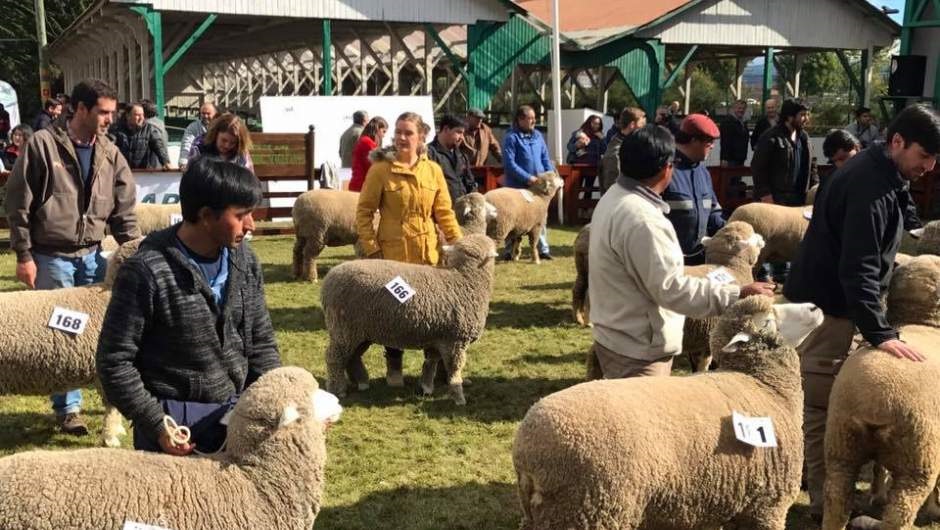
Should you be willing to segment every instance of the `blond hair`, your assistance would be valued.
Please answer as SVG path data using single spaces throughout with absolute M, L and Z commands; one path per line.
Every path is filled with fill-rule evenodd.
M 426 153 L 426 143 L 427 137 L 430 132 L 430 126 L 424 122 L 422 117 L 420 114 L 413 112 L 404 112 L 398 117 L 396 121 L 408 121 L 415 124 L 421 140 L 417 149 L 418 155 Z
M 226 112 L 216 117 L 209 125 L 203 141 L 203 145 L 215 146 L 216 140 L 219 133 L 228 133 L 234 135 L 237 141 L 236 153 L 242 157 L 247 157 L 252 147 L 252 143 L 250 135 L 243 121 L 232 113 Z

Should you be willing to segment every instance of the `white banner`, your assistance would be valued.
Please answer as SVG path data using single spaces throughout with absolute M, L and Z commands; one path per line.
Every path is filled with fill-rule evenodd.
M 177 171 L 159 172 L 148 172 L 144 170 L 133 172 L 137 188 L 136 191 L 137 201 L 142 203 L 171 204 L 179 202 L 179 185 L 181 177 L 181 173 Z

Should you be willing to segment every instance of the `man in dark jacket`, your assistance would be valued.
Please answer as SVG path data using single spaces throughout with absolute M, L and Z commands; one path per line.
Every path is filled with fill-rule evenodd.
M 156 126 L 146 120 L 144 108 L 141 103 L 135 103 L 128 109 L 124 126 L 116 133 L 116 144 L 126 159 L 130 167 L 134 169 L 150 169 L 159 168 L 170 169 L 170 164 L 167 149 L 160 131 Z
M 96 363 L 103 394 L 122 414 L 134 423 L 134 448 L 179 455 L 217 450 L 225 439 L 225 428 L 220 421 L 246 387 L 267 371 L 281 365 L 272 325 L 265 303 L 261 267 L 257 257 L 243 239 L 254 227 L 252 209 L 262 201 L 262 186 L 250 171 L 237 165 L 205 157 L 191 164 L 179 183 L 183 222 L 148 236 L 137 253 L 125 262 L 117 275 L 99 341 Z M 172 436 L 165 417 L 191 430 L 191 443 L 182 443 Z
M 704 163 L 715 142 L 719 135 L 719 129 L 711 119 L 701 114 L 691 114 L 682 121 L 675 136 L 676 150 L 672 180 L 663 195 L 663 199 L 668 203 L 670 210 L 667 216 L 672 223 L 685 257 L 685 265 L 695 265 L 704 263 L 704 248 L 701 242 L 704 236 L 711 236 L 726 223 L 712 185 L 710 173 Z
M 463 120 L 452 115 L 445 115 L 441 121 L 439 130 L 434 140 L 428 144 L 428 157 L 439 164 L 442 169 L 451 199 L 452 205 L 460 197 L 477 189 L 477 183 L 470 170 L 470 163 L 464 151 L 460 149 L 466 129 L 466 124 Z
M 754 198 L 763 202 L 789 206 L 797 206 L 805 204 L 808 189 L 819 182 L 808 136 L 804 129 L 808 121 L 808 109 L 801 101 L 790 99 L 784 102 L 780 112 L 778 124 L 761 137 L 755 150 L 751 163 L 754 182 Z M 772 266 L 774 279 L 779 283 L 786 283 L 789 263 L 774 263 L 767 266 L 757 275 L 762 279 L 771 272 L 767 270 Z
M 940 119 L 934 111 L 922 106 L 912 106 L 901 112 L 888 129 L 887 144 L 865 150 L 849 160 L 829 178 L 819 191 L 808 230 L 800 246 L 789 281 L 784 288 L 785 297 L 794 302 L 813 302 L 825 313 L 825 321 L 799 347 L 805 397 L 804 408 L 805 458 L 812 513 L 822 514 L 822 488 L 825 477 L 823 444 L 829 395 L 834 378 L 849 351 L 856 328 L 869 343 L 897 357 L 918 361 L 923 360 L 922 355 L 906 345 L 886 319 L 881 297 L 887 288 L 904 227 L 904 216 L 910 197 L 906 190 L 907 183 L 934 169 L 940 148 Z
M 43 110 L 38 114 L 33 123 L 33 131 L 38 132 L 46 128 L 58 119 L 62 112 L 63 106 L 57 99 L 49 99 L 44 102 Z
M 627 107 L 622 112 L 618 121 L 618 125 L 614 127 L 615 133 L 607 144 L 606 150 L 601 160 L 601 187 L 602 193 L 606 192 L 617 180 L 620 174 L 620 148 L 625 138 L 634 131 L 646 126 L 646 114 L 644 110 L 637 107 Z
M 778 103 L 776 99 L 767 99 L 764 104 L 764 114 L 756 123 L 752 132 L 750 140 L 751 150 L 755 149 L 762 135 L 767 131 L 777 125 L 779 117 L 778 110 Z
M 747 125 L 744 121 L 747 105 L 744 100 L 738 100 L 733 103 L 731 114 L 723 120 L 720 129 L 720 162 L 723 167 L 742 167 L 747 159 L 749 137 Z

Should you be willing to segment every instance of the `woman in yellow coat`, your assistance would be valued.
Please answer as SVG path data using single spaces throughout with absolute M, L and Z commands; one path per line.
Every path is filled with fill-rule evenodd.
M 365 254 L 370 258 L 386 259 L 419 264 L 437 265 L 439 259 L 437 228 L 440 228 L 448 242 L 452 243 L 463 236 L 453 211 L 449 193 L 441 168 L 426 156 L 425 142 L 428 129 L 419 114 L 407 112 L 396 119 L 394 135 L 394 151 L 376 150 L 377 159 L 369 169 L 360 193 L 357 211 L 357 225 L 360 243 Z M 389 386 L 403 386 L 402 363 L 402 351 L 386 347 L 387 379 Z M 378 229 L 374 228 L 373 220 L 376 210 L 379 214 Z

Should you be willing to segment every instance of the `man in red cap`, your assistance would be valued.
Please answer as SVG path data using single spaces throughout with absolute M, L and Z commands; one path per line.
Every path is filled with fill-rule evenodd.
M 701 242 L 704 236 L 711 236 L 725 224 L 721 208 L 714 191 L 709 172 L 704 163 L 716 140 L 720 135 L 719 129 L 711 119 L 701 114 L 691 114 L 682 121 L 675 136 L 676 148 L 673 177 L 671 182 L 663 194 L 663 198 L 671 208 L 667 216 L 673 225 L 683 252 L 685 265 L 695 265 L 704 263 L 704 248 Z

